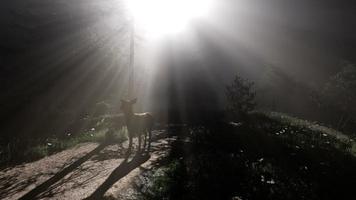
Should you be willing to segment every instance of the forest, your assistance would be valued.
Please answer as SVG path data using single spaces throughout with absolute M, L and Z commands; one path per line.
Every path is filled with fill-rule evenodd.
M 205 0 L 183 1 L 141 0 L 27 0 L 6 0 L 0 3 L 0 199 L 228 199 L 232 200 L 277 199 L 352 199 L 356 180 L 356 37 L 356 3 L 350 0 L 337 1 L 333 0 L 251 0 L 227 1 Z

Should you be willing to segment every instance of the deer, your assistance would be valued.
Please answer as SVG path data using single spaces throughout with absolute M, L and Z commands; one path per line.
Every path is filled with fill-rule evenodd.
M 132 145 L 132 141 L 134 137 L 138 137 L 138 151 L 141 151 L 141 136 L 144 135 L 144 142 L 143 149 L 145 149 L 146 145 L 147 137 L 148 135 L 148 144 L 147 151 L 151 150 L 150 149 L 151 143 L 152 129 L 154 122 L 153 116 L 149 113 L 134 113 L 133 110 L 133 105 L 137 102 L 137 98 L 136 98 L 132 100 L 121 100 L 121 107 L 120 107 L 123 112 L 128 132 L 129 141 L 129 145 L 127 153 L 131 152 Z

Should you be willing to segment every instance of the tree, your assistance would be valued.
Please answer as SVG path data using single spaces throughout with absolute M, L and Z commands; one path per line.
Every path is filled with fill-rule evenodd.
M 235 76 L 234 80 L 231 85 L 226 86 L 226 95 L 228 103 L 228 110 L 233 116 L 238 118 L 239 119 L 244 119 L 249 111 L 252 111 L 255 107 L 256 106 L 255 99 L 256 94 L 253 88 L 254 83 L 244 79 L 238 76 Z
M 333 124 L 335 125 L 337 129 L 344 130 L 346 126 L 353 125 L 356 121 L 356 106 L 356 65 L 348 63 L 342 68 L 342 70 L 330 78 L 330 80 L 325 84 L 320 93 L 317 99 L 317 101 L 321 109 L 326 110 L 334 120 Z

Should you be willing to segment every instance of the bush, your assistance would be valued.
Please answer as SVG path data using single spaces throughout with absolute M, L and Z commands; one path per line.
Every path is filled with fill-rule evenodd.
M 356 65 L 350 64 L 349 63 L 344 66 L 342 70 L 330 78 L 328 82 L 324 85 L 320 92 L 314 95 L 314 100 L 329 119 L 328 119 L 335 128 L 343 131 L 348 130 L 352 130 L 356 122 L 356 107 L 355 109 L 356 101 Z

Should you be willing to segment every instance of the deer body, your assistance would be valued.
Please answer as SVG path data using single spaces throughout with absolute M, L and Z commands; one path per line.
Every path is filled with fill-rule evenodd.
M 150 149 L 151 139 L 151 133 L 153 125 L 154 119 L 153 121 L 153 116 L 149 113 L 134 113 L 132 109 L 133 104 L 136 103 L 136 98 L 135 100 L 129 101 L 121 100 L 121 108 L 124 114 L 126 125 L 128 130 L 129 142 L 129 147 L 128 151 L 130 152 L 132 147 L 132 141 L 134 137 L 138 137 L 138 143 L 139 141 L 138 147 L 139 151 L 141 148 L 141 137 L 143 134 L 144 138 L 144 144 L 143 148 L 147 147 L 146 146 L 148 136 L 148 150 Z

